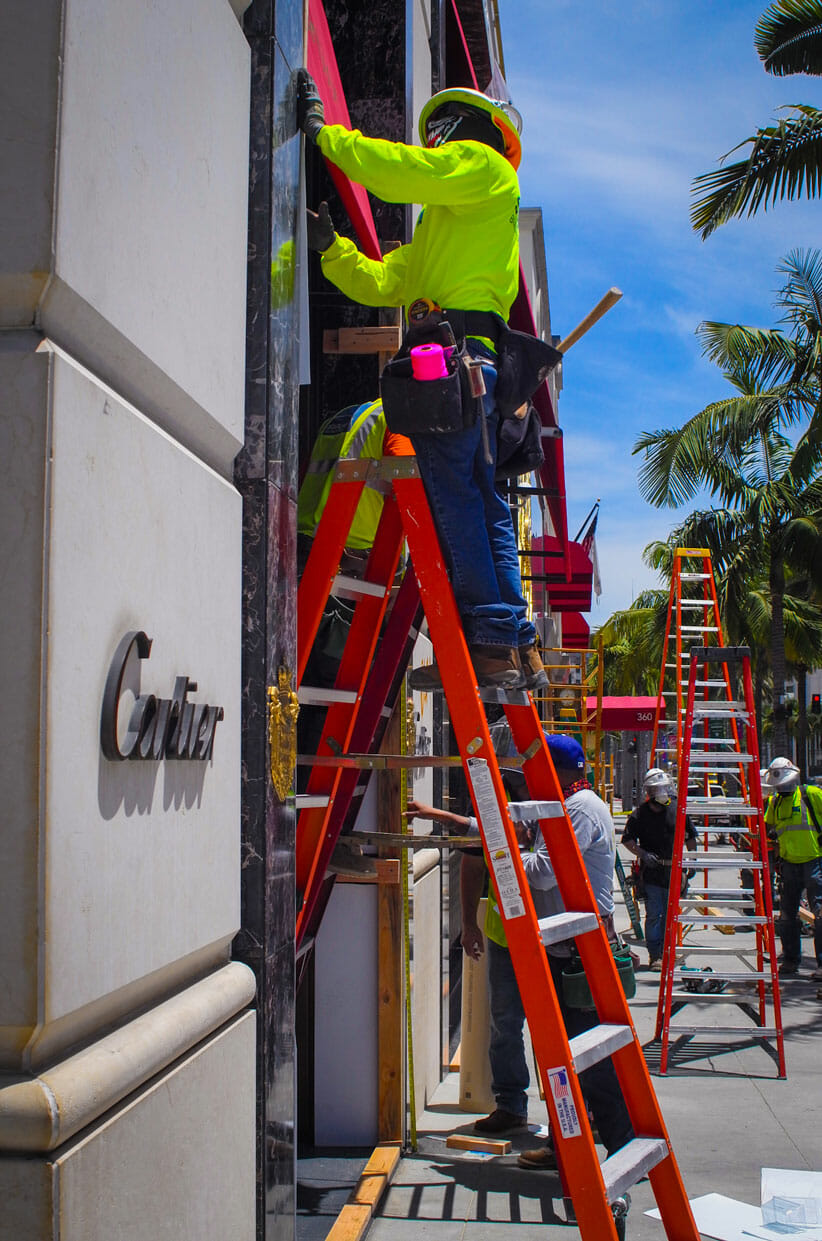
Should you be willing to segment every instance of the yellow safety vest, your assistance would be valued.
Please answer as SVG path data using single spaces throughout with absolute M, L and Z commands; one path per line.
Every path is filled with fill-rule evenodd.
M 340 459 L 382 458 L 386 428 L 381 399 L 363 405 L 347 407 L 328 419 L 321 425 L 298 497 L 297 514 L 298 533 L 313 537 L 326 503 L 333 480 L 333 472 Z M 366 549 L 372 547 L 383 506 L 383 494 L 365 485 L 346 542 L 347 547 Z
M 817 822 L 822 830 L 822 792 L 812 787 L 795 789 L 792 795 L 773 795 L 769 798 L 765 816 L 765 822 L 771 836 L 777 839 L 780 858 L 790 863 L 803 863 L 822 856 L 822 848 L 818 841 L 819 832 L 808 812 L 808 803 L 812 806 Z

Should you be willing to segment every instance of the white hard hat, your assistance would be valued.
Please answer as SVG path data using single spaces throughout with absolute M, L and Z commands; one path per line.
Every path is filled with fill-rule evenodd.
M 787 757 L 780 756 L 773 759 L 767 769 L 767 781 L 768 787 L 779 793 L 786 793 L 795 790 L 799 782 L 799 768 Z
M 657 793 L 666 794 L 670 793 L 672 784 L 670 776 L 663 770 L 659 768 L 651 768 L 645 774 L 643 781 L 643 786 L 646 792 L 653 796 Z

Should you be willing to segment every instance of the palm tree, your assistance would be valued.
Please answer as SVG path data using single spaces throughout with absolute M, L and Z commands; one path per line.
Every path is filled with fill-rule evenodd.
M 692 499 L 702 487 L 719 500 L 721 507 L 690 514 L 675 532 L 682 545 L 707 547 L 718 570 L 740 579 L 766 575 L 770 613 L 769 639 L 773 702 L 775 745 L 787 746 L 784 699 L 786 671 L 785 638 L 786 567 L 791 564 L 804 568 L 816 582 L 822 582 L 822 536 L 819 519 L 822 514 L 822 453 L 807 431 L 793 444 L 784 429 L 797 421 L 814 393 L 801 383 L 786 382 L 763 388 L 759 380 L 762 360 L 737 349 L 735 354 L 725 354 L 725 374 L 736 394 L 708 406 L 679 428 L 643 433 L 632 452 L 646 455 L 638 474 L 641 495 L 658 507 L 678 507 Z M 717 352 L 717 332 L 708 334 Z
M 788 115 L 774 124 L 758 130 L 722 157 L 723 161 L 743 147 L 750 147 L 746 158 L 695 178 L 693 193 L 699 195 L 691 211 L 692 226 L 705 239 L 721 224 L 732 218 L 754 214 L 781 199 L 793 200 L 804 195 L 810 198 L 818 197 L 822 188 L 822 110 L 802 104 L 787 108 Z M 822 74 L 822 0 L 778 0 L 763 13 L 756 28 L 755 45 L 766 70 L 775 75 L 797 73 Z
M 658 669 L 660 664 L 669 592 L 660 590 L 647 590 L 638 595 L 628 610 L 614 612 L 596 631 L 603 639 L 604 678 L 604 693 L 620 695 L 652 695 L 658 691 Z

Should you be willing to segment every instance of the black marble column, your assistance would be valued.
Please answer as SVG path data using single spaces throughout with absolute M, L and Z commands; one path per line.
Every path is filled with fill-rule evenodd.
M 235 481 L 244 501 L 243 608 L 243 813 L 242 928 L 235 945 L 235 956 L 252 966 L 258 979 L 258 1229 L 258 1241 L 293 1241 L 295 1233 L 294 874 L 295 802 L 278 798 L 269 775 L 266 689 L 276 683 L 280 666 L 294 670 L 296 653 L 296 531 L 299 313 L 296 292 L 296 233 L 301 145 L 295 129 L 293 72 L 302 62 L 302 0 L 254 0 L 245 15 L 245 29 L 251 48 L 251 95 L 246 420 L 245 446 L 236 463 Z

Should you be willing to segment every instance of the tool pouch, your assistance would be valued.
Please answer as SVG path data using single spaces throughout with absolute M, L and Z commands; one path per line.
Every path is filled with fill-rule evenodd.
M 551 345 L 532 335 L 506 328 L 497 341 L 497 379 L 495 397 L 501 420 L 514 416 L 515 411 L 528 401 L 562 358 L 562 354 Z
M 478 415 L 480 401 L 472 394 L 468 355 L 463 340 L 456 344 L 449 326 L 440 322 L 428 322 L 422 327 L 415 325 L 409 327 L 398 353 L 386 364 L 380 379 L 380 389 L 386 423 L 391 432 L 411 436 L 418 434 L 445 434 L 461 431 L 473 425 Z M 422 381 L 414 378 L 410 353 L 412 346 L 433 343 L 454 346 L 446 361 L 447 377 Z
M 595 1006 L 581 961 L 574 955 L 562 972 L 562 989 L 564 1002 L 569 1008 L 580 1009 L 593 1009 Z M 635 964 L 632 952 L 618 940 L 610 944 L 621 983 L 627 999 L 632 999 L 636 992 Z
M 497 448 L 495 477 L 497 482 L 515 478 L 538 469 L 544 463 L 544 452 L 542 446 L 542 422 L 536 409 L 529 403 L 528 410 L 524 418 L 512 417 L 500 418 L 497 425 Z

